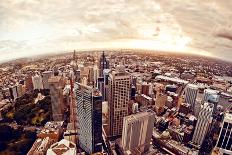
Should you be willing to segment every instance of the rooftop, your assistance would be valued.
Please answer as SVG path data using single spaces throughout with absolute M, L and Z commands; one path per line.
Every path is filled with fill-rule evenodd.
M 62 140 L 52 145 L 48 151 L 47 154 L 51 154 L 62 155 L 66 154 L 69 155 L 76 155 L 76 145 L 74 143 L 67 140 L 66 139 L 62 139 Z

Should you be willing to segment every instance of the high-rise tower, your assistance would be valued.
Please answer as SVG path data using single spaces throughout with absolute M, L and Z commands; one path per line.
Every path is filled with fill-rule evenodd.
M 77 115 L 79 122 L 79 127 L 78 131 L 79 135 L 79 143 L 80 147 L 88 153 L 90 154 L 98 152 L 101 152 L 102 148 L 102 96 L 100 92 L 96 89 L 89 86 L 83 85 L 79 83 L 76 83 L 75 87 L 75 91 L 77 104 Z
M 64 86 L 63 79 L 61 76 L 53 76 L 48 80 L 50 92 L 51 97 L 52 111 L 53 120 L 56 121 L 63 121 L 64 119 L 64 111 L 63 94 L 63 90 Z
M 123 150 L 127 151 L 128 150 L 136 150 L 136 149 L 140 150 L 141 153 L 144 153 L 149 150 L 152 134 L 153 129 L 154 125 L 155 117 L 155 113 L 152 111 L 146 111 L 148 112 L 143 112 L 131 115 L 124 117 L 123 122 L 122 144 Z
M 195 130 L 194 132 L 192 141 L 194 145 L 198 146 L 196 147 L 201 147 L 202 144 L 207 134 L 209 129 L 212 122 L 213 106 L 213 104 L 206 102 L 201 106 L 201 107 L 198 118 Z
M 99 66 L 99 77 L 103 77 L 103 70 L 105 69 L 109 69 L 109 61 L 106 59 L 104 51 L 103 52 L 100 59 Z
M 216 147 L 218 147 L 221 154 L 232 154 L 232 114 L 230 113 L 225 113 L 225 116 L 223 121 L 222 126 L 219 137 L 217 143 Z
M 210 89 L 205 89 L 204 91 L 203 100 L 202 98 L 202 103 L 207 102 L 209 102 L 210 98 L 211 100 L 212 95 L 217 95 L 218 93 L 218 91 Z
M 185 89 L 185 102 L 191 105 L 192 110 L 193 109 L 195 108 L 195 104 L 197 96 L 198 90 L 198 86 L 193 84 L 188 84 Z
M 131 76 L 126 72 L 124 67 L 122 66 L 118 66 L 115 71 L 111 71 L 109 74 L 109 82 L 108 80 L 109 90 L 108 98 L 109 106 L 109 124 L 109 137 L 117 136 L 122 134 L 123 121 L 123 117 L 127 116 L 128 114 L 128 103 L 130 99 L 131 83 Z

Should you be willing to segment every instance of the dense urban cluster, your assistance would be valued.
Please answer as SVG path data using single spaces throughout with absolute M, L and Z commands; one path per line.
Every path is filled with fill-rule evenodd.
M 119 51 L 110 50 L 105 52 L 96 51 L 90 52 L 76 52 L 37 58 L 20 59 L 0 65 L 0 154 L 25 154 L 32 155 L 37 154 L 58 155 L 67 154 L 71 155 L 82 154 L 141 155 L 170 154 L 185 155 L 232 154 L 232 76 L 231 63 L 200 56 L 148 51 L 123 50 Z M 12 137 L 6 137 L 9 133 Z

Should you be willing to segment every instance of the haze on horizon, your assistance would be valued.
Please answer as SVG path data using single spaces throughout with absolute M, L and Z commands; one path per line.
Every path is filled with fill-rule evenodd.
M 180 0 L 84 0 L 68 0 L 64 1 L 56 0 L 5 0 L 0 2 L 0 61 L 4 61 L 34 55 L 65 51 L 76 49 L 126 48 L 133 48 L 180 52 L 191 53 L 221 58 L 222 59 L 232 61 L 232 10 L 232 1 L 224 0 L 190 0 L 186 1 Z

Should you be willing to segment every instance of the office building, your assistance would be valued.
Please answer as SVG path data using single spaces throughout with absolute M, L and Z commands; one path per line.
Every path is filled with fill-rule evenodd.
M 218 95 L 218 91 L 210 89 L 205 89 L 204 91 L 203 100 L 202 98 L 202 103 L 206 102 L 210 102 L 208 101 L 213 99 L 211 98 L 215 98 L 211 96 Z M 215 101 L 217 100 L 216 98 Z
M 198 92 L 198 86 L 193 84 L 188 84 L 185 89 L 185 103 L 186 103 L 190 104 L 191 108 L 192 108 L 194 109 L 197 96 Z
M 141 94 L 143 94 L 149 96 L 150 92 L 150 89 L 151 85 L 146 83 L 143 83 L 142 86 L 141 90 Z
M 4 97 L 2 89 L 0 87 L 0 101 L 4 99 Z
M 131 91 L 131 100 L 135 100 L 136 92 L 136 87 L 133 85 L 132 84 Z
M 88 75 L 88 85 L 90 85 L 94 87 L 97 87 L 98 71 L 98 70 L 97 66 L 95 66 L 91 67 L 93 66 L 87 68 L 89 69 L 87 70 L 89 73 L 85 75 Z
M 25 80 L 26 92 L 31 91 L 33 90 L 33 86 L 32 77 L 29 73 L 25 78 Z
M 15 86 L 10 87 L 10 90 L 12 94 L 12 99 L 15 100 L 18 98 L 18 92 L 16 84 Z
M 88 84 L 88 78 L 87 77 L 83 77 L 82 79 L 81 77 L 81 84 L 86 85 Z
M 66 108 L 70 107 L 71 99 L 71 85 L 65 85 L 64 89 L 63 90 L 63 99 L 64 107 Z
M 154 102 L 153 98 L 150 97 L 146 95 L 142 94 L 140 95 L 136 95 L 135 100 L 137 102 L 138 102 L 140 107 L 146 107 L 144 108 L 151 107 L 152 106 Z
M 88 67 L 89 71 L 88 78 L 88 85 L 94 86 L 95 82 L 95 76 L 94 78 L 95 73 L 93 72 L 95 72 L 93 67 Z
M 99 77 L 103 77 L 103 70 L 105 69 L 109 69 L 109 61 L 106 59 L 104 51 L 103 52 L 100 59 L 99 66 Z
M 103 95 L 103 100 L 106 101 L 108 100 L 108 94 L 109 88 L 108 81 L 110 69 L 104 69 L 103 71 L 104 85 L 104 91 L 102 95 Z
M 107 136 L 112 137 L 117 136 L 122 134 L 123 121 L 123 117 L 127 116 L 128 114 L 128 103 L 130 99 L 131 93 L 130 95 L 131 87 L 131 78 L 130 74 L 126 72 L 124 67 L 122 66 L 118 66 L 115 71 L 111 71 L 109 75 L 109 92 L 108 96 L 109 108 L 109 124 L 108 122 L 109 128 L 109 135 Z
M 63 79 L 61 76 L 53 76 L 48 80 L 50 92 L 51 97 L 52 111 L 53 120 L 56 121 L 62 121 L 64 118 L 64 112 L 63 95 L 63 90 L 64 86 Z
M 22 97 L 20 96 L 24 95 L 25 92 L 23 90 L 23 85 L 22 84 L 18 84 L 17 87 L 18 97 Z
M 206 102 L 205 102 L 201 107 L 198 118 L 197 122 L 193 136 L 192 142 L 196 147 L 200 148 L 207 134 L 212 122 L 213 106 L 213 104 Z
M 139 103 L 133 103 L 132 106 L 132 112 L 133 114 L 137 113 L 139 109 L 138 104 Z
M 103 94 L 104 94 L 104 78 L 102 77 L 98 77 L 97 82 L 97 87 L 99 91 Z
M 99 76 L 99 70 L 97 66 L 95 65 L 93 68 L 94 84 L 94 87 L 97 87 L 97 80 Z
M 46 71 L 42 73 L 42 77 L 43 87 L 45 89 L 49 89 L 49 85 L 48 81 L 49 79 L 53 74 L 53 72 L 51 71 Z
M 155 105 L 155 110 L 158 115 L 162 113 L 163 111 L 164 113 L 164 107 L 166 103 L 168 98 L 166 94 L 158 93 L 156 94 Z
M 38 75 L 36 75 L 32 77 L 33 88 L 36 89 L 41 90 L 39 89 L 43 89 L 43 84 L 42 77 Z
M 80 82 L 81 78 L 81 71 L 79 70 L 74 70 L 74 82 Z
M 127 151 L 128 150 L 140 150 L 141 155 L 142 154 L 149 150 L 152 135 L 154 124 L 155 118 L 155 114 L 153 111 L 149 111 L 147 112 L 143 112 L 139 113 L 124 117 L 123 120 L 123 125 L 122 142 L 122 146 L 123 150 Z
M 83 85 L 79 83 L 78 82 L 75 86 L 76 99 L 77 105 L 77 115 L 79 122 L 79 126 L 78 130 L 79 136 L 79 146 L 88 153 L 90 154 L 103 151 L 102 150 L 102 96 L 99 90 L 96 89 L 89 86 Z
M 223 121 L 221 130 L 219 136 L 216 146 L 219 150 L 220 154 L 232 154 L 232 114 L 230 113 L 225 113 L 224 119 Z

